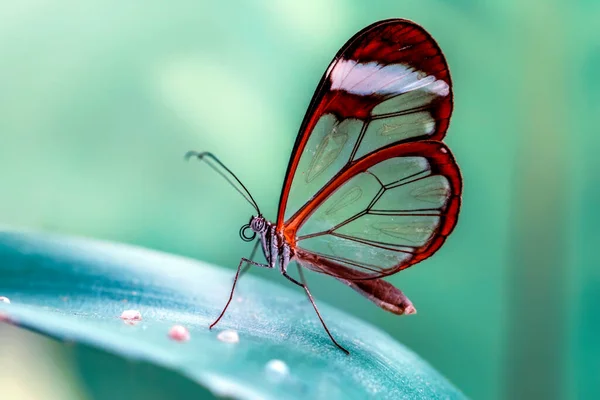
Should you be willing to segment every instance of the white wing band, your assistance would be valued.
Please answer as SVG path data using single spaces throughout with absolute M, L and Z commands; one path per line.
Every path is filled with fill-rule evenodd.
M 335 90 L 343 90 L 349 93 L 361 95 L 396 95 L 416 90 L 422 90 L 443 97 L 449 95 L 449 86 L 446 82 L 435 77 L 424 73 L 404 64 L 381 65 L 375 62 L 359 63 L 353 60 L 340 59 L 333 65 L 330 75 L 332 85 L 331 88 Z

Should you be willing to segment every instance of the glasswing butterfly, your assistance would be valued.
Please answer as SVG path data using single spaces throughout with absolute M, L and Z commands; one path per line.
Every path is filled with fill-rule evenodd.
M 249 258 L 242 258 L 238 266 L 228 301 L 211 328 L 219 322 L 231 302 L 237 280 L 251 265 L 279 270 L 289 280 L 304 289 L 325 330 L 335 345 L 348 354 L 331 334 L 319 312 L 304 278 L 302 267 L 336 278 L 384 309 L 396 314 L 414 314 L 416 310 L 411 301 L 398 289 L 382 279 L 429 257 L 439 249 L 456 224 L 461 201 L 462 182 L 459 169 L 449 149 L 441 142 L 447 130 L 453 106 L 452 86 L 447 63 L 438 45 L 420 25 L 404 19 L 391 19 L 377 22 L 358 32 L 338 52 L 322 77 L 300 128 L 288 166 L 281 194 L 277 219 L 274 223 L 266 220 L 246 187 L 217 157 L 210 153 L 189 152 L 186 157 L 196 157 L 206 162 L 230 183 L 255 209 L 257 214 L 240 229 L 240 237 L 247 242 L 259 237 Z M 287 269 L 292 260 L 298 265 L 299 279 L 289 276 Z M 260 243 L 267 264 L 252 261 Z

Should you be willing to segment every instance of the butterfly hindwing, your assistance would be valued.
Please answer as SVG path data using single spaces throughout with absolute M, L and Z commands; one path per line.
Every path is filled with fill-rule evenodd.
M 456 164 L 446 146 L 439 142 L 423 141 L 391 146 L 362 159 L 321 191 L 314 201 L 320 205 L 314 209 L 306 208 L 287 226 L 296 232 L 296 246 L 299 259 L 307 252 L 317 255 L 321 261 L 325 259 L 374 276 L 388 275 L 424 259 L 437 250 L 455 225 L 459 206 L 461 185 Z

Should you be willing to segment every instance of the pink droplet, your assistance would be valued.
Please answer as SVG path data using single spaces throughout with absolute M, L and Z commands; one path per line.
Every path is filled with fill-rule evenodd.
M 135 323 L 141 321 L 142 319 L 141 313 L 137 310 L 127 310 L 123 311 L 120 317 L 123 320 L 127 323 L 131 323 L 131 322 Z
M 0 313 L 0 323 L 11 323 L 12 321 L 10 317 L 7 313 L 1 312 Z
M 8 297 L 0 296 L 0 302 L 6 303 L 9 304 L 11 303 L 9 298 Z
M 239 341 L 239 337 L 238 333 L 234 330 L 224 330 L 217 335 L 218 340 L 219 340 L 226 343 L 238 343 Z
M 189 340 L 190 338 L 190 334 L 188 330 L 183 326 L 179 325 L 174 325 L 169 331 L 168 335 L 172 339 L 179 342 L 185 342 Z

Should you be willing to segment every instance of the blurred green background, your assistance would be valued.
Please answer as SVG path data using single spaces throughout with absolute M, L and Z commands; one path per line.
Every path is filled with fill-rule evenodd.
M 389 278 L 413 300 L 420 314 L 405 318 L 386 313 L 331 278 L 309 275 L 317 301 L 329 302 L 382 328 L 417 352 L 474 399 L 533 398 L 600 398 L 600 321 L 596 307 L 600 298 L 600 230 L 600 138 L 596 131 L 600 121 L 600 4 L 589 0 L 476 1 L 470 0 L 383 1 L 343 0 L 169 1 L 74 1 L 23 0 L 0 2 L 0 216 L 1 224 L 126 242 L 193 257 L 233 268 L 251 249 L 238 238 L 238 227 L 247 222 L 252 209 L 205 165 L 183 162 L 183 154 L 190 149 L 212 151 L 237 172 L 271 220 L 275 217 L 283 177 L 298 128 L 317 83 L 337 49 L 359 29 L 377 20 L 399 16 L 415 20 L 433 34 L 446 55 L 454 81 L 455 109 L 447 141 L 462 168 L 465 186 L 462 211 L 456 231 L 434 258 Z M 93 375 L 104 367 L 86 367 L 64 346 L 3 326 L 0 330 L 0 385 L 9 390 L 9 398 L 93 398 Z M 266 270 L 253 272 L 286 284 L 278 274 Z M 57 391 L 42 383 L 64 382 Z

